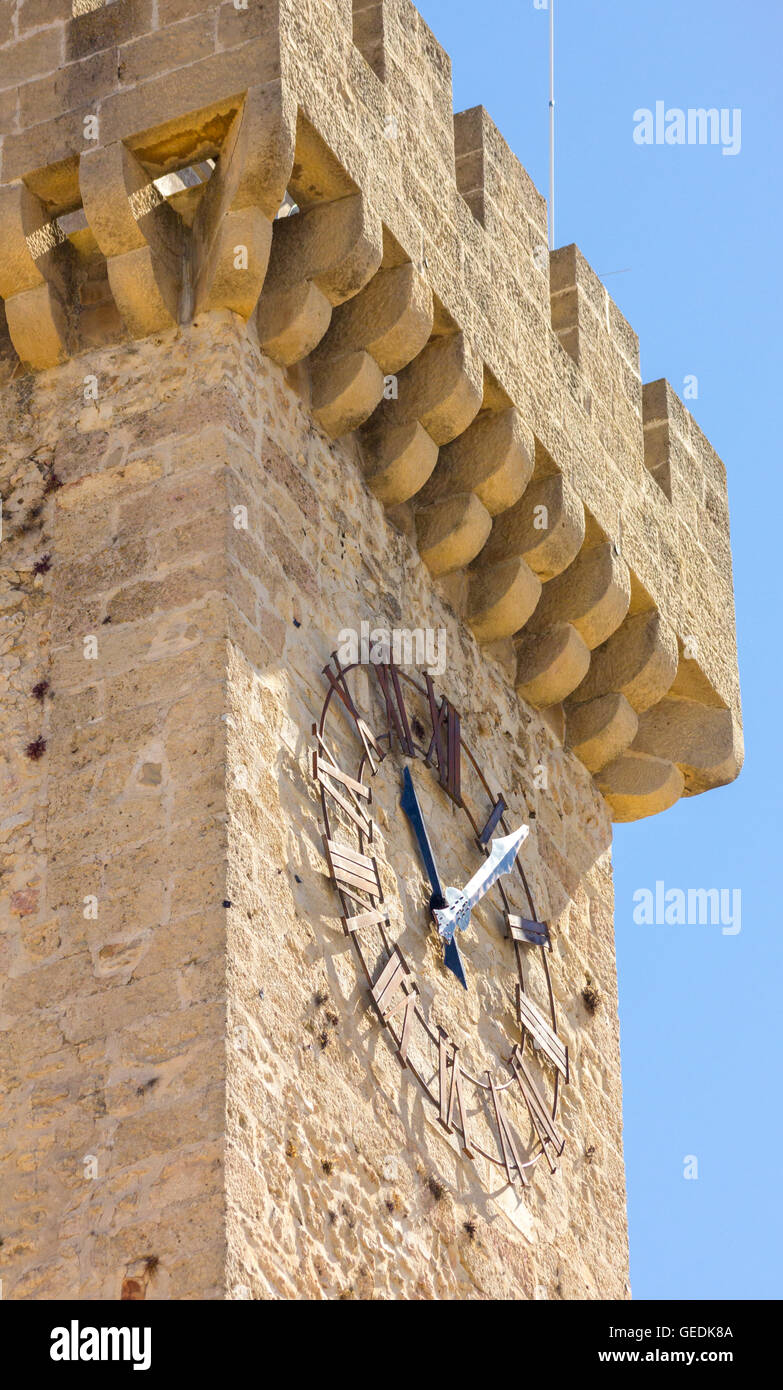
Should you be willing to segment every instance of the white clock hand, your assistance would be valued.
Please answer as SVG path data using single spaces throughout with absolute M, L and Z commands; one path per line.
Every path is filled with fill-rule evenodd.
M 523 825 L 517 830 L 506 836 L 493 839 L 491 850 L 484 863 L 464 887 L 462 894 L 471 910 L 477 904 L 495 882 L 512 867 L 521 846 L 529 832 L 529 827 Z
M 445 893 L 448 906 L 442 909 L 434 909 L 434 915 L 439 933 L 446 941 L 451 941 L 457 928 L 464 931 L 469 923 L 471 911 L 496 881 L 512 867 L 521 845 L 529 832 L 528 826 L 524 826 L 506 836 L 493 839 L 490 853 L 481 867 L 472 877 L 461 892 L 448 888 Z

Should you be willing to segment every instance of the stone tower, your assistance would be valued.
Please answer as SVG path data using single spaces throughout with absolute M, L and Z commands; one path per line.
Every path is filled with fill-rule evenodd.
M 545 203 L 481 106 L 453 116 L 449 60 L 407 0 L 0 0 L 0 375 L 2 398 L 0 587 L 2 866 L 0 1270 L 4 1298 L 611 1298 L 627 1296 L 627 1248 L 610 846 L 612 821 L 640 819 L 735 778 L 742 755 L 725 467 L 666 381 L 641 384 L 637 338 L 575 245 L 548 254 Z M 332 771 L 332 737 L 312 733 L 341 663 L 331 655 L 364 625 L 444 639 L 432 724 L 463 731 L 493 792 L 503 784 L 508 828 L 530 826 L 520 859 L 532 897 L 519 915 L 483 904 L 459 942 L 469 974 L 466 992 L 445 969 L 397 788 L 408 737 L 399 725 L 383 747 L 373 798 Z M 468 848 L 451 770 L 425 757 L 415 785 L 449 881 L 488 851 L 501 803 Z M 396 976 L 363 975 L 346 867 L 381 875 L 364 923 L 413 921 Z M 471 1029 L 469 1048 L 497 1050 L 508 1076 L 462 1099 L 456 1042 Z M 373 822 L 372 856 L 324 845 L 323 800 L 355 827 Z M 426 1004 L 435 1040 L 423 1084 L 405 1028 Z M 365 655 L 359 694 L 342 723 L 362 731 L 381 689 Z M 522 1071 L 507 973 L 514 952 L 530 975 L 520 995 Z M 381 661 L 389 714 L 397 666 Z M 512 1088 L 531 1129 L 510 1121 Z M 556 1083 L 555 1112 L 540 1099 Z

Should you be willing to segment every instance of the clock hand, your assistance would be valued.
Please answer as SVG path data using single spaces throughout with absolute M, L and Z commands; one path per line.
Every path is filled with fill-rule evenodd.
M 528 833 L 528 827 L 522 826 L 510 835 L 493 839 L 490 853 L 481 867 L 472 877 L 461 892 L 450 888 L 446 889 L 447 907 L 433 910 L 439 932 L 446 941 L 451 942 L 457 928 L 464 931 L 469 924 L 471 911 L 496 881 L 512 867 L 521 845 Z
M 403 771 L 403 790 L 400 804 L 409 820 L 417 840 L 422 859 L 432 886 L 431 908 L 436 911 L 441 905 L 445 906 L 447 898 L 443 891 L 421 810 L 408 766 Z M 467 986 L 462 960 L 456 942 L 449 938 L 444 938 L 444 963 L 466 990 Z M 447 890 L 452 895 L 456 890 Z
M 468 989 L 461 957 L 456 941 L 452 939 L 444 942 L 444 964 L 451 971 L 466 990 Z
M 431 904 L 438 905 L 446 902 L 418 799 L 408 767 L 406 766 L 403 773 L 403 789 L 400 804 L 408 818 L 416 838 L 421 856 L 433 890 Z
M 493 839 L 490 853 L 484 863 L 463 888 L 462 894 L 472 910 L 495 882 L 513 866 L 520 848 L 529 833 L 529 827 L 523 825 L 517 830 L 506 836 Z

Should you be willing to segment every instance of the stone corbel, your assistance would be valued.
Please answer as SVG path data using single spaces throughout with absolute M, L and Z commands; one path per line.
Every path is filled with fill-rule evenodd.
M 280 82 L 249 90 L 234 118 L 220 152 L 214 172 L 205 187 L 192 227 L 193 312 L 228 307 L 247 321 L 255 308 L 265 280 L 272 241 L 272 223 L 284 199 L 294 159 L 296 120 L 295 107 L 285 101 Z
M 518 646 L 517 690 L 525 699 L 542 708 L 561 702 L 581 684 L 589 670 L 592 651 L 604 643 L 618 628 L 627 614 L 631 598 L 631 582 L 628 567 L 609 542 L 582 550 L 574 562 L 543 587 L 541 598 Z
M 640 715 L 638 733 L 632 746 L 634 751 L 671 760 L 676 763 L 684 778 L 686 794 L 693 795 L 729 783 L 737 777 L 742 765 L 743 748 L 741 730 L 729 709 L 704 704 L 671 693 Z
M 596 784 L 610 807 L 614 822 L 625 822 L 641 819 L 668 809 L 681 797 L 684 789 L 684 779 L 679 767 L 672 762 L 631 748 L 614 760 L 595 777 Z
M 657 704 L 667 694 L 677 674 L 678 648 L 675 633 L 654 609 L 628 616 L 614 634 L 593 654 L 589 671 L 566 705 L 567 741 L 589 770 L 597 773 L 623 752 L 635 740 L 640 715 Z
M 331 437 L 338 437 L 356 428 L 367 420 L 383 397 L 387 377 L 396 375 L 423 350 L 431 334 L 433 322 L 433 297 L 430 289 L 410 262 L 380 269 L 365 288 L 334 311 L 329 329 L 311 358 L 312 409 L 316 419 Z
M 520 496 L 502 509 L 492 510 L 492 528 L 485 545 L 471 566 L 469 578 L 468 619 L 478 639 L 485 642 L 506 638 L 520 631 L 536 609 L 544 584 L 563 571 L 577 555 L 585 535 L 584 509 L 578 497 L 559 474 L 529 482 Z M 532 472 L 532 440 L 527 454 L 526 477 Z M 546 507 L 546 526 L 538 527 L 537 520 L 542 507 Z
M 397 399 L 384 401 L 361 432 L 365 474 L 369 486 L 384 505 L 393 506 L 408 500 L 420 490 L 435 469 L 439 447 L 452 441 L 467 429 L 479 411 L 483 397 L 483 366 L 462 333 L 432 338 L 422 352 L 399 376 Z
M 538 603 L 542 584 L 519 554 L 487 561 L 484 548 L 493 528 L 493 519 L 514 507 L 522 496 L 533 471 L 533 439 L 515 408 L 482 413 L 464 433 L 441 450 L 436 470 L 421 493 L 422 506 L 416 515 L 419 550 L 432 572 L 440 576 L 475 562 L 468 579 L 467 619 L 478 640 L 485 643 L 510 636 L 523 626 Z
M 435 471 L 416 499 L 416 520 L 419 552 L 433 574 L 440 575 L 464 567 L 480 553 L 491 531 L 492 518 L 515 504 L 523 493 L 533 471 L 532 450 L 518 412 L 511 408 L 481 414 L 464 433 L 441 450 Z
M 137 338 L 175 326 L 183 318 L 181 301 L 185 244 L 183 223 L 158 190 L 152 178 L 134 154 L 120 141 L 82 153 L 80 164 L 80 185 L 86 219 L 106 259 L 110 288 L 120 314 L 130 335 Z
M 491 534 L 481 556 L 482 564 L 492 564 L 516 556 L 521 557 L 544 585 L 565 570 L 576 558 L 583 545 L 585 536 L 585 509 L 577 493 L 559 472 L 531 481 L 517 503 L 495 516 Z
M 320 203 L 307 210 L 277 221 L 275 225 L 267 275 L 258 305 L 257 322 L 259 341 L 265 353 L 283 366 L 292 366 L 312 353 L 329 327 L 333 309 L 359 293 L 378 271 L 383 258 L 383 233 L 381 221 L 359 193 L 331 202 Z
M 69 306 L 70 296 L 69 245 L 57 222 L 52 220 L 43 203 L 20 181 L 0 188 L 0 295 L 4 299 L 9 334 L 22 363 L 37 370 L 51 367 L 64 360 L 73 348 Z

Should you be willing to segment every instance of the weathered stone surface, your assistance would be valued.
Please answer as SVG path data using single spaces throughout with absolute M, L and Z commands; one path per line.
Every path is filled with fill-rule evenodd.
M 559 623 L 571 622 L 591 650 L 599 646 L 616 631 L 625 617 L 630 603 L 631 589 L 627 566 L 611 544 L 606 544 L 584 549 L 569 567 L 545 585 L 534 616 L 533 630 L 542 632 Z
M 397 397 L 383 402 L 367 429 L 376 432 L 389 433 L 417 419 L 437 445 L 444 445 L 467 429 L 480 407 L 482 398 L 481 369 L 462 333 L 432 339 L 422 353 L 400 375 Z
M 674 697 L 663 699 L 641 715 L 634 749 L 676 761 L 685 779 L 685 794 L 693 794 L 732 781 L 738 775 L 741 764 L 741 735 L 734 725 L 730 711 L 700 704 L 692 700 Z
M 490 642 L 510 637 L 521 629 L 535 608 L 541 592 L 540 582 L 522 559 L 517 557 L 471 574 L 469 585 L 468 620 L 479 641 Z
M 531 482 L 520 501 L 496 517 L 491 535 L 481 558 L 487 563 L 520 554 L 543 583 L 553 579 L 574 561 L 582 546 L 585 534 L 584 508 L 578 496 L 560 473 Z
M 336 361 L 323 364 L 320 370 L 314 369 L 311 378 L 311 404 L 314 416 L 323 429 L 332 437 L 337 438 L 352 431 L 370 415 L 383 394 L 384 382 L 383 372 L 373 357 L 364 350 L 343 355 Z
M 314 414 L 324 429 L 334 437 L 349 433 L 367 420 L 382 398 L 388 380 L 393 383 L 395 373 L 419 354 L 429 339 L 433 317 L 431 292 L 409 263 L 379 271 L 364 289 L 337 310 L 327 333 L 312 356 L 310 365 L 311 399 Z
M 678 767 L 669 761 L 631 749 L 605 767 L 598 776 L 597 783 L 612 810 L 613 819 L 620 822 L 639 819 L 666 810 L 678 800 L 684 790 L 684 778 Z
M 183 227 L 137 157 L 120 141 L 84 154 L 80 166 L 80 188 L 85 210 L 99 246 L 106 258 L 112 294 L 130 335 L 140 337 L 175 325 L 180 320 L 182 283 Z
M 216 169 L 205 188 L 194 219 L 192 237 L 193 313 L 227 307 L 247 320 L 255 308 L 265 279 L 272 239 L 272 223 L 285 194 L 293 162 L 295 145 L 295 111 L 277 82 L 248 91 L 226 135 Z
M 584 703 L 568 702 L 566 735 L 568 744 L 588 769 L 595 773 L 619 756 L 633 741 L 637 733 L 639 722 L 636 712 L 622 693 L 611 693 L 597 696 Z
M 369 486 L 381 502 L 389 507 L 406 501 L 417 492 L 430 475 L 437 462 L 438 450 L 436 443 L 420 423 L 415 421 L 386 430 L 366 431 L 362 440 L 365 474 Z
M 291 365 L 316 347 L 330 321 L 332 308 L 347 301 L 365 287 L 380 266 L 383 254 L 381 222 L 359 194 L 322 204 L 276 222 L 268 271 L 257 313 L 258 337 L 268 354 L 284 365 Z
M 677 674 L 678 656 L 676 637 L 656 611 L 635 614 L 627 618 L 608 640 L 592 654 L 590 672 L 574 693 L 574 701 L 586 701 L 611 692 L 621 692 L 638 713 L 657 704 L 669 690 Z
M 418 511 L 416 518 L 418 549 L 423 560 L 433 574 L 440 575 L 465 567 L 481 548 L 491 529 L 491 515 L 474 493 L 466 492 L 444 499 Z
M 0 238 L 3 248 L 0 264 L 0 292 L 5 302 L 5 315 L 11 339 L 22 363 L 34 368 L 50 367 L 65 359 L 73 340 L 69 322 L 68 277 L 68 249 L 58 227 L 48 215 L 45 205 L 20 182 L 0 187 Z
M 531 442 L 517 411 L 510 409 L 505 411 L 484 413 L 452 443 L 441 449 L 437 470 L 421 493 L 420 501 L 425 506 L 464 492 L 474 492 L 492 518 L 505 511 L 516 503 L 526 487 L 533 470 Z
M 19 494 L 44 510 L 3 542 L 14 580 L 0 590 L 3 641 L 0 676 L 5 682 L 0 793 L 13 812 L 4 823 L 3 932 L 13 949 L 0 998 L 0 1057 L 7 1103 L 2 1163 L 4 1297 L 117 1298 L 128 1279 L 148 1298 L 276 1297 L 505 1298 L 624 1295 L 627 1276 L 608 810 L 587 772 L 533 710 L 523 708 L 370 494 L 350 445 L 332 444 L 236 319 L 216 317 L 153 340 L 98 351 L 90 361 L 99 382 L 112 381 L 109 431 L 83 415 L 70 367 L 34 379 L 28 410 L 7 412 L 2 491 L 14 459 L 68 457 L 67 482 L 45 493 L 45 462 Z M 572 1059 L 561 1173 L 536 1176 L 529 1196 L 513 1196 L 459 1155 L 432 1124 L 409 1122 L 419 1099 L 359 1002 L 363 985 L 344 939 L 319 853 L 319 823 L 309 775 L 310 729 L 325 691 L 319 673 L 343 626 L 367 621 L 416 625 L 422 614 L 447 635 L 445 688 L 461 710 L 464 728 L 521 820 L 537 808 L 525 861 L 540 911 L 552 924 L 558 1009 Z M 392 800 L 378 796 L 378 833 L 388 842 L 390 873 L 402 848 Z M 430 808 L 440 845 L 464 853 L 448 803 Z M 588 970 L 606 1001 L 600 1016 L 586 1026 L 580 994 Z M 487 978 L 507 967 L 502 931 L 480 945 Z M 478 1041 L 495 1047 L 495 1010 L 483 1012 Z M 585 1183 L 591 1183 L 602 1219 L 583 1221 Z M 551 766 L 550 794 L 535 790 L 533 768 Z M 35 580 L 31 563 L 47 547 L 52 570 Z M 55 696 L 36 701 L 29 690 L 45 676 Z M 24 749 L 40 733 L 47 747 L 36 761 Z M 600 1156 L 586 1168 L 583 1153 L 601 1134 Z M 405 849 L 398 892 L 407 892 L 410 857 Z
M 517 665 L 516 688 L 524 698 L 540 708 L 560 703 L 579 685 L 590 665 L 590 648 L 572 623 L 562 622 L 543 631 L 526 633 L 517 644 Z
M 361 349 L 369 353 L 386 374 L 397 373 L 422 351 L 430 337 L 433 321 L 432 294 L 427 284 L 409 262 L 399 266 L 380 269 L 363 290 L 335 310 L 328 333 L 314 356 L 314 362 L 319 363 Z

